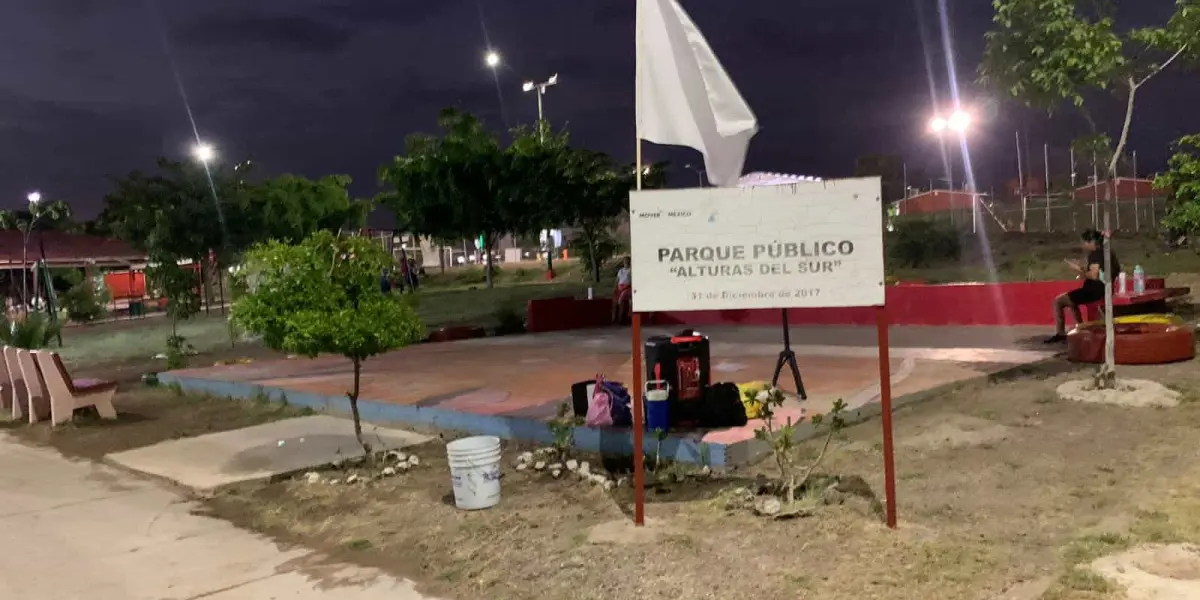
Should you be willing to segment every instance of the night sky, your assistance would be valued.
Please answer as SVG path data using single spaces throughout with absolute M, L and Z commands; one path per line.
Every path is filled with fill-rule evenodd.
M 633 0 L 105 0 L 9 0 L 0 9 L 0 208 L 17 207 L 31 188 L 71 203 L 83 217 L 98 211 L 110 177 L 152 167 L 156 156 L 184 158 L 193 138 L 187 104 L 201 133 L 227 161 L 253 158 L 263 173 L 351 174 L 356 195 L 373 195 L 377 167 L 401 151 L 406 134 L 433 130 L 437 111 L 448 104 L 476 113 L 496 130 L 536 119 L 536 98 L 520 91 L 522 81 L 560 73 L 560 83 L 546 95 L 546 116 L 556 125 L 568 125 L 575 142 L 633 161 Z M 935 0 L 683 0 L 760 120 L 760 132 L 751 145 L 747 168 L 831 177 L 851 174 L 856 156 L 875 153 L 902 154 L 914 175 L 940 165 L 936 143 L 924 129 L 933 110 L 926 50 L 941 103 L 948 104 L 947 70 Z M 1052 121 L 981 92 L 972 82 L 992 12 L 986 0 L 947 0 L 962 96 L 981 120 L 972 136 L 972 154 L 981 190 L 1016 175 L 1014 130 L 1025 131 L 1040 171 L 1043 142 L 1058 147 L 1052 158 L 1054 170 L 1067 163 L 1066 145 L 1084 126 L 1068 112 Z M 1200 129 L 1200 98 L 1200 75 L 1176 72 L 1150 84 L 1142 94 L 1132 144 L 1146 173 L 1164 165 L 1169 140 Z M 647 146 L 646 160 L 670 160 L 676 167 L 675 184 L 691 182 L 683 164 L 701 162 L 691 151 Z M 1152 19 L 1170 14 L 1171 0 L 1124 0 Z M 505 56 L 498 87 L 481 59 L 489 44 Z M 1096 112 L 1108 124 L 1117 119 L 1122 101 L 1108 97 Z

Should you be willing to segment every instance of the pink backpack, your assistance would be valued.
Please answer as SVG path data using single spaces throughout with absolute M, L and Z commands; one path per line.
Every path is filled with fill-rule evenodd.
M 609 427 L 613 426 L 612 409 L 612 396 L 603 384 L 605 378 L 601 375 L 597 375 L 592 397 L 589 403 L 585 424 L 589 427 Z

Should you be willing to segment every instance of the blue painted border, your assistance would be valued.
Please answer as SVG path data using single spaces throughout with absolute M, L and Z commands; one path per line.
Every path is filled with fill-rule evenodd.
M 436 408 L 386 403 L 363 398 L 358 402 L 361 418 L 368 422 L 417 424 L 484 435 L 494 435 L 504 439 L 549 443 L 554 439 L 546 423 L 535 419 L 497 415 L 483 415 Z M 349 408 L 343 396 L 328 396 L 284 388 L 245 382 L 210 379 L 170 373 L 159 373 L 159 381 L 165 385 L 177 385 L 185 391 L 247 400 L 264 394 L 277 402 L 285 397 L 289 403 L 332 414 L 345 414 Z M 670 435 L 662 442 L 661 456 L 678 462 L 701 464 L 706 448 L 708 456 L 707 465 L 714 467 L 726 467 L 732 450 L 745 442 L 730 444 L 701 442 L 694 434 Z M 634 449 L 630 431 L 575 427 L 574 444 L 577 449 L 587 452 L 631 455 Z M 643 451 L 650 456 L 657 451 L 658 441 L 649 432 L 644 438 Z

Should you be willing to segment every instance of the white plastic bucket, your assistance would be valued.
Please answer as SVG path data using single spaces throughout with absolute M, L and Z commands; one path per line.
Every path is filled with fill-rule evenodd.
M 500 438 L 493 436 L 476 436 L 456 440 L 446 445 L 456 507 L 463 510 L 476 510 L 489 508 L 499 503 L 501 494 L 500 489 L 501 470 L 499 465 L 501 458 Z

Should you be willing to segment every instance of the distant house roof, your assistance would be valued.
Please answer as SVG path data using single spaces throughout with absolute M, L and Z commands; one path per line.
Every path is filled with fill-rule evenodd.
M 755 172 L 742 176 L 739 180 L 738 187 L 751 187 L 777 185 L 785 185 L 803 182 L 820 181 L 821 178 L 780 173 L 768 172 Z
M 136 250 L 126 242 L 94 236 L 53 231 L 31 233 L 27 249 L 29 263 L 44 259 L 49 267 L 80 267 L 91 265 L 106 267 L 123 267 L 148 261 L 146 254 Z M 0 231 L 0 269 L 20 269 L 22 265 L 23 235 L 19 230 Z
M 1152 179 L 1116 178 L 1114 189 L 1115 201 L 1132 201 L 1136 199 L 1163 198 L 1170 195 L 1170 191 L 1156 188 Z M 1073 198 L 1078 201 L 1084 201 L 1089 202 L 1105 200 L 1105 186 L 1109 183 L 1103 180 L 1097 184 L 1090 184 L 1076 188 L 1073 193 Z

